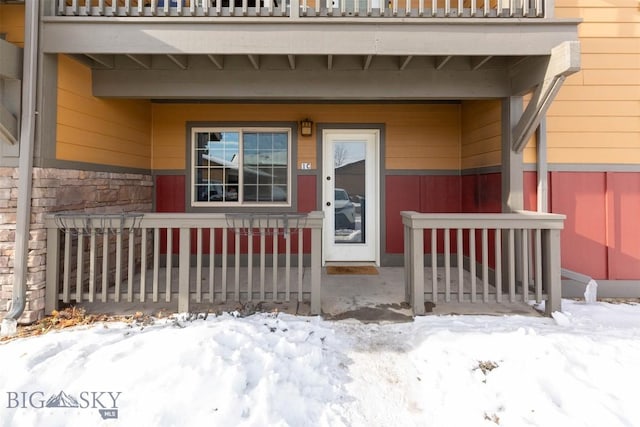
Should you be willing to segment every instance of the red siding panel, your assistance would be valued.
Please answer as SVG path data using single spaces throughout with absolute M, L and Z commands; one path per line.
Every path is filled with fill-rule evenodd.
M 468 175 L 462 176 L 461 201 L 461 206 L 462 212 L 471 213 L 494 213 L 501 212 L 502 206 L 501 197 L 502 199 L 501 188 L 501 173 L 488 173 L 490 174 Z
M 607 210 L 607 232 L 609 279 L 613 280 L 620 279 L 640 279 L 640 173 L 615 173 L 611 172 L 606 174 L 607 190 L 606 206 Z
M 553 188 L 551 200 L 551 211 L 555 213 L 561 213 L 566 215 L 565 228 L 561 234 L 562 254 L 562 266 L 598 279 L 607 279 L 607 254 L 605 224 L 606 224 L 605 193 L 606 189 L 605 174 L 593 172 L 551 172 L 551 183 Z
M 156 212 L 185 212 L 185 175 L 160 175 L 155 177 Z
M 400 215 L 400 211 L 420 211 L 420 176 L 387 176 L 385 181 L 386 189 L 386 204 L 385 209 L 386 221 L 386 252 L 400 254 L 404 252 L 403 233 L 402 221 Z
M 460 212 L 461 207 L 460 192 L 461 184 L 459 176 L 435 176 L 429 175 L 420 177 L 420 211 L 431 213 L 447 213 Z

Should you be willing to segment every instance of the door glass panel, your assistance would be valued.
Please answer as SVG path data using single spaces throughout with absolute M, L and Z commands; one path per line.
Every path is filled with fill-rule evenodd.
M 366 184 L 365 175 L 365 164 L 366 142 L 362 141 L 336 141 L 333 145 L 334 175 L 335 182 L 334 189 L 334 199 L 333 203 L 335 219 L 334 224 L 334 243 L 339 244 L 365 243 L 365 188 Z

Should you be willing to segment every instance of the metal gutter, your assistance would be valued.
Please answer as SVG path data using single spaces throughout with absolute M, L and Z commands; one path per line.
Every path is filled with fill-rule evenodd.
M 25 2 L 25 33 L 23 75 L 22 106 L 22 115 L 20 135 L 20 153 L 18 175 L 18 188 L 15 242 L 14 277 L 11 309 L 2 321 L 0 328 L 0 335 L 12 335 L 16 333 L 17 325 L 17 319 L 23 314 L 26 304 L 26 283 L 28 256 L 28 251 L 31 211 L 31 197 L 35 123 L 37 114 L 36 107 L 38 47 L 39 1 L 34 1 Z

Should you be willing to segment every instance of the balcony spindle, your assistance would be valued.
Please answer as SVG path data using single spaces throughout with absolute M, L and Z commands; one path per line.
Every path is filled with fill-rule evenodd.
M 298 232 L 298 266 L 297 270 L 298 274 L 298 303 L 303 301 L 303 265 L 304 264 L 303 259 L 303 229 L 299 227 Z
M 265 292 L 266 270 L 266 230 L 263 226 L 260 229 L 260 300 L 263 301 L 265 300 Z
M 234 297 L 235 301 L 240 301 L 240 228 L 235 228 L 235 252 L 234 275 L 235 273 L 234 280 Z
M 528 240 L 529 230 L 525 229 L 522 232 L 522 285 L 523 301 L 527 302 L 529 298 L 528 294 L 529 282 L 529 251 Z
M 146 297 L 146 285 L 147 263 L 147 254 L 148 234 L 148 230 L 145 228 L 141 228 L 141 257 L 140 280 L 140 301 L 145 303 Z
M 228 228 L 222 228 L 222 258 L 221 275 L 222 297 L 222 302 L 227 302 L 227 283 L 228 261 Z
M 115 292 L 114 301 L 119 303 L 120 299 L 122 279 L 122 241 L 123 237 L 121 228 L 116 230 L 116 254 L 115 287 Z
M 96 280 L 96 229 L 92 227 L 90 233 L 90 237 L 89 258 L 90 256 L 89 265 L 89 302 L 95 302 Z
M 253 291 L 252 287 L 253 283 L 253 228 L 249 228 L 247 237 L 248 241 L 247 248 L 247 289 L 248 295 L 247 300 L 250 301 L 253 299 Z
M 514 229 L 510 228 L 508 231 L 508 269 L 509 291 L 509 302 L 515 302 L 515 244 Z
M 536 229 L 535 232 L 535 294 L 536 302 L 540 303 L 542 299 L 542 254 L 541 233 L 541 229 Z
M 102 302 L 108 302 L 108 280 L 109 272 L 108 268 L 109 242 L 109 229 L 105 227 L 106 228 L 102 228 L 103 238 L 103 247 L 102 278 L 102 286 L 101 290 L 102 294 Z

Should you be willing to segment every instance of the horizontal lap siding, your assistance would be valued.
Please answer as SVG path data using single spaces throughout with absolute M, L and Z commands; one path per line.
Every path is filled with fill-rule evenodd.
M 314 134 L 311 138 L 298 136 L 298 151 L 297 168 L 302 163 L 310 163 L 312 169 L 317 169 L 319 160 L 316 154 L 317 135 L 315 125 L 319 123 L 343 124 L 385 124 L 385 165 L 387 169 L 420 170 L 430 169 L 449 170 L 459 170 L 460 149 L 459 144 L 459 104 L 259 104 L 153 104 L 153 168 L 157 170 L 168 169 L 177 170 L 186 169 L 186 125 L 187 121 L 206 122 L 285 122 L 289 121 L 298 122 L 306 117 L 314 121 Z
M 556 16 L 560 18 L 583 18 L 578 28 L 581 44 L 581 71 L 568 78 L 548 112 L 547 130 L 548 134 L 548 162 L 555 163 L 639 164 L 640 160 L 640 14 L 636 0 L 617 0 L 615 4 L 602 0 L 557 0 L 556 5 Z
M 24 24 L 24 5 L 18 4 L 0 4 L 0 33 L 6 34 L 6 41 L 17 45 L 21 47 L 24 45 L 24 33 L 25 29 Z
M 461 112 L 461 169 L 465 169 L 501 165 L 501 100 L 480 100 L 478 101 L 463 101 Z
M 97 98 L 92 96 L 90 69 L 63 55 L 59 55 L 56 159 L 62 160 L 146 169 L 151 168 L 151 110 L 149 101 L 133 100 L 117 100 Z

